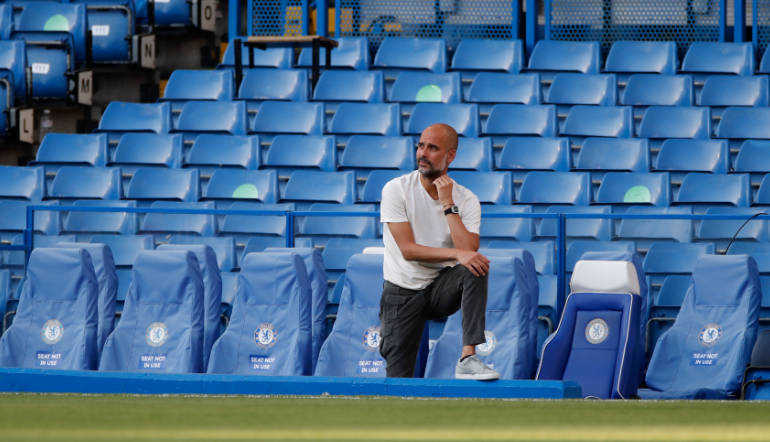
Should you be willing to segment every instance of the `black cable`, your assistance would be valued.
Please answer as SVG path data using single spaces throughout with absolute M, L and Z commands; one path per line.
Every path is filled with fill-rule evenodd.
M 755 214 L 754 214 L 745 220 L 743 224 L 739 227 L 731 239 L 726 248 L 723 254 L 724 255 L 726 255 L 729 250 L 729 249 L 737 237 L 740 232 L 745 226 L 747 223 L 758 216 L 762 215 L 766 215 L 768 214 L 763 212 L 759 212 Z

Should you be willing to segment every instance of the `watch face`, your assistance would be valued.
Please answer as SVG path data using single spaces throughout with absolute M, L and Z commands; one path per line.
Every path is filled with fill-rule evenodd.
M 452 206 L 450 209 L 452 214 L 459 214 L 459 208 L 456 206 Z

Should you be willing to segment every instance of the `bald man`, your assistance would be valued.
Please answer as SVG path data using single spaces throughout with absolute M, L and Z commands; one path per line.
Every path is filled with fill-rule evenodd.
M 462 308 L 463 339 L 461 357 L 455 368 L 455 377 L 461 379 L 493 380 L 499 378 L 499 374 L 487 366 L 475 355 L 475 346 L 484 342 L 485 316 L 489 260 L 477 251 L 479 247 L 480 205 L 478 198 L 468 189 L 454 182 L 447 174 L 448 167 L 455 158 L 458 145 L 458 135 L 452 127 L 444 124 L 434 124 L 422 132 L 416 153 L 418 169 L 388 182 L 382 190 L 381 217 L 385 249 L 383 271 L 385 279 L 380 308 L 381 332 L 380 352 L 386 362 L 387 377 L 412 377 L 420 341 L 427 319 L 445 318 Z

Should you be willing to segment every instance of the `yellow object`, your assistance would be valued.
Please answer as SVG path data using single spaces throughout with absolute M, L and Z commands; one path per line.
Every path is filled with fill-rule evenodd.
M 285 25 L 285 29 L 284 36 L 295 36 L 302 35 L 302 6 L 288 6 L 286 9 L 285 19 L 286 21 Z
M 342 8 L 340 16 L 340 31 L 344 33 L 349 33 L 354 31 L 353 23 L 353 18 L 354 16 L 352 8 Z M 330 24 L 333 26 L 335 22 L 334 18 L 330 19 Z
M 224 55 L 228 47 L 228 43 L 224 42 L 222 43 L 220 43 L 220 52 L 221 56 L 220 58 L 220 62 L 221 64 L 224 60 Z
M 159 83 L 159 95 L 160 97 L 164 97 L 165 93 L 165 89 L 168 82 L 168 80 L 160 80 Z

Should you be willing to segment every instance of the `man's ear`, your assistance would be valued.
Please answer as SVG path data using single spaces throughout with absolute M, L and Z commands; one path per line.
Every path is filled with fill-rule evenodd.
M 449 149 L 447 156 L 447 165 L 451 164 L 451 162 L 455 159 L 457 151 L 457 149 Z

